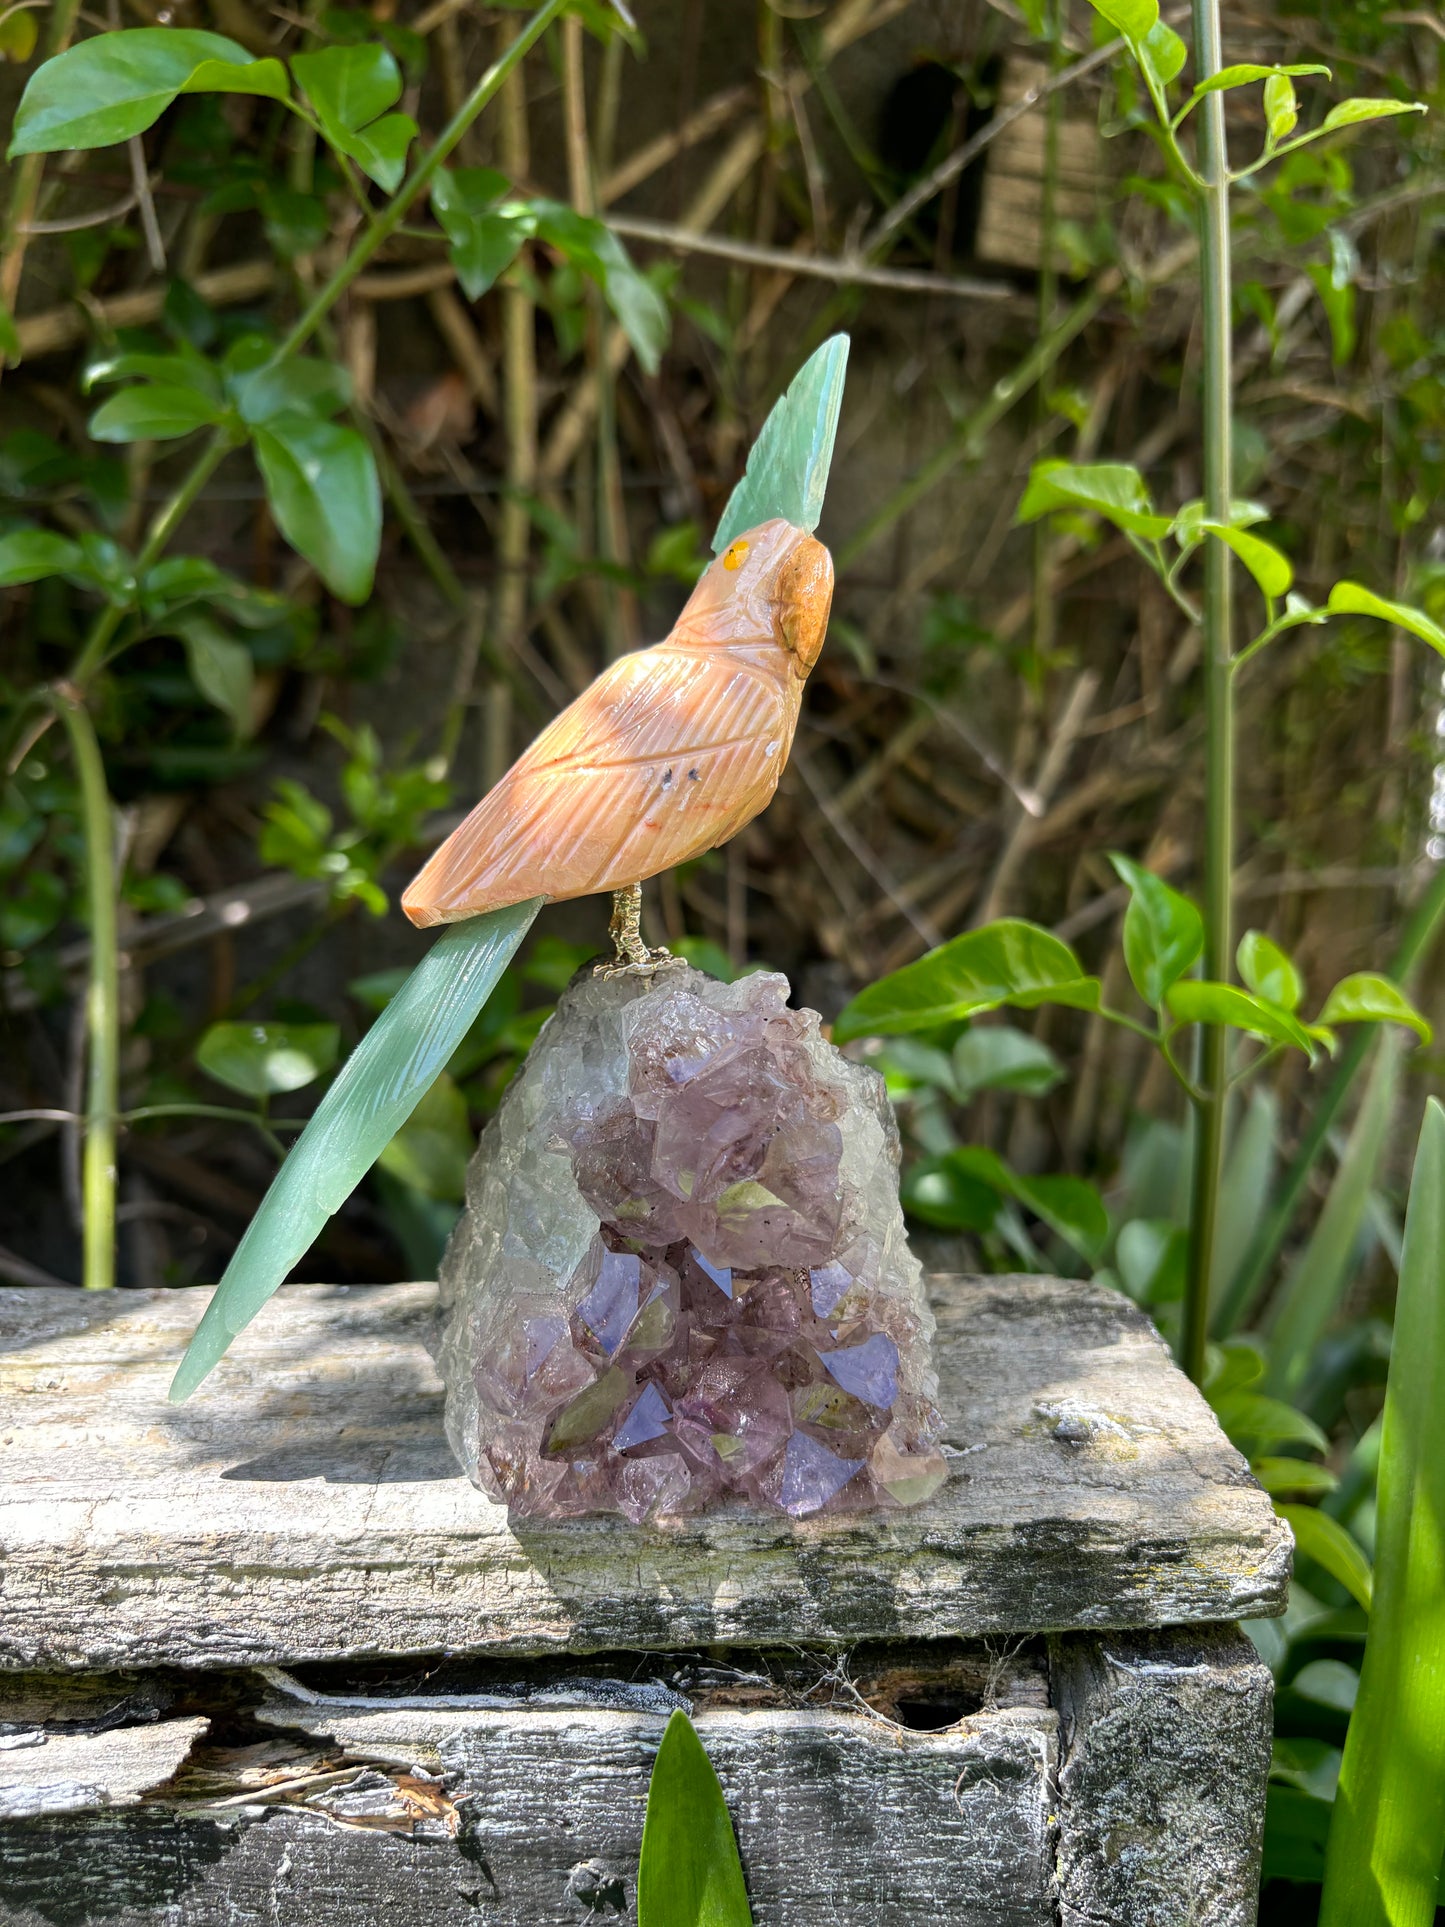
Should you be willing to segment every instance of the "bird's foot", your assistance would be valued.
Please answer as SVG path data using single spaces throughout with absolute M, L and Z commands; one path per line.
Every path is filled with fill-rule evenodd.
M 624 975 L 649 975 L 660 969 L 683 963 L 685 959 L 676 957 L 664 946 L 649 948 L 640 936 L 641 883 L 613 893 L 613 908 L 609 929 L 614 948 L 613 960 L 595 966 L 595 975 L 608 978 Z

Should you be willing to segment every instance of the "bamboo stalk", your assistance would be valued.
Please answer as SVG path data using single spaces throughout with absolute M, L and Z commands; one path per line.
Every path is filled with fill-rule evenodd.
M 99 744 L 80 689 L 68 685 L 54 692 L 55 706 L 68 735 L 79 792 L 91 958 L 86 1014 L 87 1062 L 82 1183 L 83 1215 L 83 1285 L 90 1291 L 114 1285 L 116 1162 L 116 1121 L 119 1081 L 119 955 L 113 819 Z
M 1232 874 L 1234 843 L 1234 759 L 1232 675 L 1232 554 L 1225 542 L 1207 542 L 1204 555 L 1203 638 L 1205 661 L 1205 808 L 1203 864 L 1204 976 L 1213 981 L 1228 981 L 1233 971 Z M 1200 105 L 1199 215 L 1202 280 L 1203 403 L 1203 496 L 1207 516 L 1226 525 L 1231 519 L 1232 418 L 1230 213 L 1223 91 L 1213 91 Z M 1226 1134 L 1230 1034 L 1222 1024 L 1203 1026 L 1199 1075 L 1202 1101 L 1197 1107 L 1188 1268 L 1180 1343 L 1180 1364 L 1197 1383 L 1203 1377 L 1219 1202 Z M 1193 0 L 1195 82 L 1204 82 L 1223 68 L 1219 0 Z
M 537 415 L 535 305 L 527 287 L 513 275 L 500 286 L 503 332 L 501 396 L 506 447 L 506 488 L 501 501 L 497 546 L 498 581 L 492 604 L 491 644 L 498 660 L 514 654 L 526 625 L 531 520 L 526 498 L 535 491 L 537 470 Z M 525 89 L 521 73 L 514 66 L 499 96 L 499 148 L 502 168 L 512 180 L 525 179 L 530 171 L 530 147 Z M 490 786 L 506 769 L 510 724 L 510 689 L 500 676 L 488 683 L 483 746 L 483 778 Z M 498 32 L 504 39 L 509 30 L 503 24 Z

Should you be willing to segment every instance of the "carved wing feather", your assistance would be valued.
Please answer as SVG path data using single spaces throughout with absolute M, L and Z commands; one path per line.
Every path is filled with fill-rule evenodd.
M 710 849 L 736 832 L 769 802 L 790 747 L 799 702 L 786 677 L 724 648 L 708 650 L 661 644 L 618 660 L 550 724 L 425 866 L 402 899 L 411 921 L 425 925 L 454 920 L 540 895 L 559 900 L 624 887 Z

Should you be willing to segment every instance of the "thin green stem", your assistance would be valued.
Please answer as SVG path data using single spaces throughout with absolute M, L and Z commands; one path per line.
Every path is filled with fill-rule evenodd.
M 1050 91 L 1044 104 L 1044 166 L 1039 218 L 1040 260 L 1036 316 L 1038 337 L 1044 338 L 1054 325 L 1057 302 L 1057 201 L 1062 93 L 1057 89 Z M 1053 541 L 1051 518 L 1042 515 L 1033 524 L 1031 565 L 1032 583 L 1030 659 L 1026 681 L 1034 704 L 1041 704 L 1048 664 L 1052 661 L 1056 640 L 1056 605 L 1052 591 Z M 1054 79 L 1063 64 L 1059 0 L 1048 0 L 1043 16 L 1050 78 Z M 1050 412 L 1047 393 L 1042 381 L 1034 391 L 1034 430 L 1042 436 L 1047 426 Z
M 226 453 L 235 445 L 232 430 L 217 429 L 195 464 L 156 516 L 134 566 L 138 584 L 162 554 L 175 531 Z M 80 654 L 70 672 L 70 682 L 83 691 L 103 665 L 111 643 L 128 610 L 122 604 L 108 603 L 95 619 Z
M 1341 130 L 1322 126 L 1294 139 L 1265 149 L 1256 160 L 1230 177 L 1231 182 L 1241 182 L 1250 178 L 1272 162 L 1318 141 L 1326 135 Z M 1419 112 L 1425 111 L 1424 107 L 1417 104 Z
M 1247 663 L 1280 635 L 1292 629 L 1320 621 L 1319 611 L 1303 615 L 1279 617 L 1269 622 L 1266 628 L 1231 659 L 1231 674 L 1237 674 Z
M 1173 1038 L 1179 1027 L 1161 1034 L 1157 1041 L 1162 1056 L 1168 1068 L 1190 1101 L 1199 1109 L 1206 1105 L 1206 1094 L 1192 1078 L 1178 1060 L 1173 1048 Z
M 197 1116 L 244 1123 L 257 1130 L 280 1161 L 285 1158 L 285 1147 L 274 1134 L 279 1129 L 303 1130 L 307 1120 L 273 1120 L 256 1112 L 249 1112 L 233 1107 L 178 1102 L 140 1107 L 122 1114 L 119 1121 L 125 1124 L 159 1118 L 181 1116 Z
M 119 1073 L 119 972 L 113 823 L 102 758 L 93 725 L 79 689 L 56 690 L 53 700 L 69 737 L 79 793 L 91 951 L 87 1001 L 87 1084 L 82 1186 L 83 1212 L 83 1282 L 86 1290 L 107 1289 L 114 1285 L 115 1248 L 116 1134 Z
M 241 1122 L 271 1131 L 304 1129 L 308 1119 L 262 1119 L 259 1113 L 233 1107 L 190 1102 L 175 1102 L 137 1107 L 119 1114 L 119 1121 L 126 1125 L 157 1118 L 175 1116 L 196 1116 Z
M 1246 1063 L 1232 1075 L 1229 1081 L 1231 1090 L 1235 1089 L 1252 1079 L 1261 1070 L 1281 1056 L 1287 1046 L 1277 1043 L 1271 1045 Z
M 496 94 L 516 66 L 547 29 L 563 12 L 569 0 L 547 0 L 482 76 L 397 193 L 313 299 L 279 347 L 274 358 L 278 362 L 297 351 L 367 263 L 395 231 L 484 108 Z
M 1130 1031 L 1157 1047 L 1161 1040 L 1159 1032 L 1121 1013 L 1100 1005 L 1094 1013 L 1105 1020 Z
M 1232 553 L 1224 542 L 1206 544 L 1203 613 L 1206 745 L 1203 915 L 1205 928 L 1203 971 L 1207 980 L 1229 982 L 1232 959 L 1232 871 L 1234 840 L 1232 674 Z M 1198 197 L 1202 278 L 1204 512 L 1207 519 L 1227 524 L 1230 518 L 1232 453 L 1231 282 L 1229 187 L 1223 93 L 1208 94 L 1200 110 Z M 1203 1377 L 1225 1141 L 1229 1070 L 1227 1029 L 1208 1024 L 1201 1041 L 1188 1270 L 1181 1332 L 1180 1363 L 1197 1383 Z M 1192 0 L 1196 81 L 1205 81 L 1223 67 L 1219 0 Z

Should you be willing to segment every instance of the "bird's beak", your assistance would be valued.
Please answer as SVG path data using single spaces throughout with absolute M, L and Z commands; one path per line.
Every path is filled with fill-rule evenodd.
M 811 535 L 803 534 L 779 570 L 776 591 L 779 626 L 784 645 L 792 653 L 796 673 L 802 678 L 807 676 L 820 654 L 826 632 L 833 587 L 833 566 L 829 550 Z

